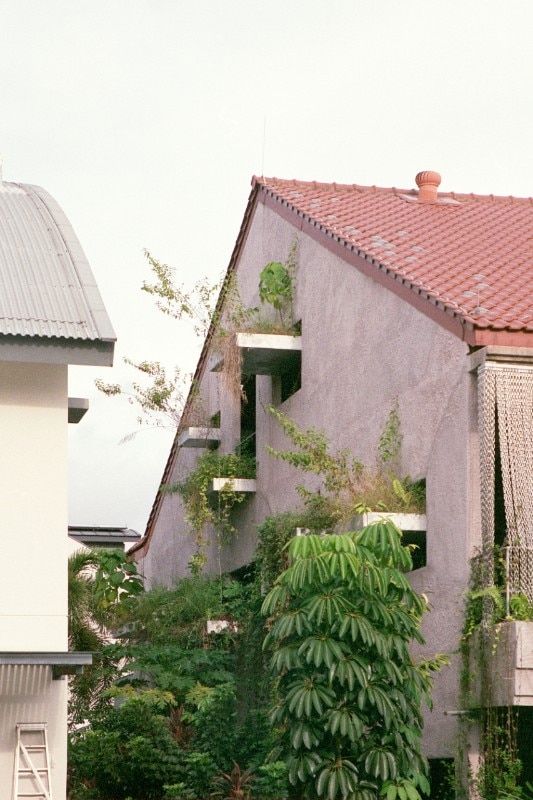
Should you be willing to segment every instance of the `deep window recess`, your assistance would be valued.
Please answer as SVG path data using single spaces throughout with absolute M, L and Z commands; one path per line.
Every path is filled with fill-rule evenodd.
M 456 796 L 456 788 L 455 763 L 453 758 L 442 758 L 438 759 L 429 759 L 429 774 L 431 794 L 431 800 L 455 800 Z
M 252 458 L 256 458 L 256 379 L 254 374 L 249 376 L 243 376 L 241 403 L 241 438 L 238 447 L 238 451 L 239 455 L 248 456 Z
M 411 551 L 411 555 L 413 564 L 413 571 L 426 566 L 427 562 L 427 554 L 426 531 L 404 531 L 402 537 L 402 545 L 416 545 Z
M 277 373 L 272 375 L 272 401 L 274 405 L 279 405 L 288 399 L 301 388 L 301 352 L 294 352 L 292 358 L 287 364 L 284 369 Z
M 284 402 L 297 391 L 301 388 L 301 352 L 294 353 L 294 358 L 280 375 L 280 403 Z

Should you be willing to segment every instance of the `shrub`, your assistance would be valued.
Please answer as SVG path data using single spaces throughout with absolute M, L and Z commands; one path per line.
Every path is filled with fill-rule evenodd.
M 264 600 L 263 611 L 273 619 L 264 645 L 272 651 L 271 668 L 277 679 L 278 695 L 271 722 L 280 727 L 280 752 L 286 761 L 290 782 L 301 787 L 306 793 L 333 800 L 355 794 L 362 800 L 373 800 L 378 792 L 386 790 L 389 800 L 405 795 L 416 800 L 419 790 L 428 792 L 427 764 L 419 749 L 422 725 L 421 702 L 429 700 L 431 670 L 438 669 L 445 659 L 415 664 L 408 649 L 411 641 L 423 642 L 419 626 L 427 605 L 410 585 L 402 571 L 410 567 L 410 551 L 401 545 L 401 533 L 389 520 L 370 525 L 358 532 L 339 535 L 294 537 L 289 546 L 290 565 Z

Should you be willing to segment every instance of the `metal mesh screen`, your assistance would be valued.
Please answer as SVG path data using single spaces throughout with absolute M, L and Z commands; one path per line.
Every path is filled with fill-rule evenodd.
M 493 575 L 492 563 L 494 540 L 494 510 L 496 423 L 499 438 L 506 523 L 506 543 L 511 547 L 508 565 L 508 581 L 514 593 L 523 592 L 533 604 L 533 559 L 531 552 L 533 545 L 533 368 L 488 362 L 481 367 L 479 373 L 479 418 L 481 473 L 481 506 L 483 551 L 488 566 L 487 575 Z

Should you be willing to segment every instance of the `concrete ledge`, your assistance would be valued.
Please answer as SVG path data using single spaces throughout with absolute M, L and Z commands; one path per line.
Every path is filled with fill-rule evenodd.
M 242 372 L 246 375 L 271 375 L 283 372 L 298 362 L 301 357 L 302 345 L 302 337 L 288 334 L 267 334 L 261 333 L 239 332 L 236 336 L 236 343 L 242 354 Z M 223 359 L 221 355 L 213 362 L 212 371 L 220 371 L 223 367 Z
M 486 701 L 495 706 L 533 706 L 533 621 L 508 620 L 501 623 L 488 630 L 485 638 L 478 630 L 472 637 L 470 648 L 472 654 L 471 669 L 476 666 L 476 659 L 481 660 L 476 672 L 476 679 L 472 698 L 474 706 Z M 482 682 L 489 680 L 490 691 L 483 690 Z M 482 652 L 483 656 L 478 659 L 476 655 Z
M 354 517 L 346 526 L 346 530 L 359 530 L 372 523 L 384 520 L 390 520 L 402 531 L 427 531 L 427 519 L 425 514 L 421 514 L 388 512 L 369 512 Z
M 213 449 L 220 443 L 221 433 L 220 428 L 198 427 L 188 427 L 181 432 L 178 438 L 178 446 L 189 448 L 206 448 Z
M 223 477 L 219 478 L 214 478 L 210 487 L 210 491 L 214 493 L 223 491 L 226 488 L 235 492 L 252 493 L 256 493 L 256 479 L 232 478 Z

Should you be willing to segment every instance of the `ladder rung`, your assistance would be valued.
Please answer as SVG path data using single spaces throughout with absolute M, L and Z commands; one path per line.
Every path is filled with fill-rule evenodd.
M 36 772 L 48 773 L 48 769 L 45 767 L 40 768 L 30 769 L 22 768 L 18 770 L 19 774 L 32 774 Z
M 18 723 L 16 727 L 19 730 L 23 731 L 27 730 L 31 730 L 35 731 L 36 730 L 43 731 L 47 728 L 45 723 Z

